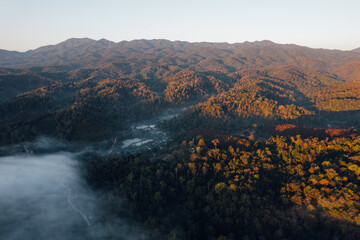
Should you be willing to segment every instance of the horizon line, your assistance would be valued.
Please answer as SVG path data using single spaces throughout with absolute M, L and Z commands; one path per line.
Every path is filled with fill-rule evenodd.
M 281 45 L 294 45 L 300 47 L 308 48 L 316 50 L 322 50 L 339 51 L 350 52 L 355 50 L 360 49 L 360 47 L 355 47 L 357 48 L 347 50 L 335 48 L 309 47 L 311 46 L 302 45 L 294 43 L 280 43 L 267 39 L 250 41 L 236 42 L 218 41 L 220 42 L 214 41 L 198 41 L 176 40 L 172 40 L 164 38 L 143 38 L 128 40 L 122 40 L 118 42 L 110 40 L 109 40 L 105 38 L 96 39 L 88 37 L 72 37 L 53 44 L 48 44 L 42 45 L 38 47 L 25 50 L 12 50 L 1 48 L 0 49 L 2 51 L 25 53 L 30 51 L 34 51 L 40 48 L 45 47 L 55 46 L 70 40 L 90 40 L 98 42 L 101 41 L 106 41 L 117 44 L 125 42 L 144 41 L 161 41 L 178 42 L 182 42 L 192 44 L 199 44 L 203 43 L 214 44 L 226 44 L 231 45 L 248 43 L 267 42 L 274 44 Z

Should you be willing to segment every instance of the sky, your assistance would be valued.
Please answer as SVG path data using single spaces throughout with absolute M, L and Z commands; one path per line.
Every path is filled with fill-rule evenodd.
M 261 40 L 270 40 L 277 43 L 290 43 L 317 48 L 349 50 L 360 47 L 360 0 L 206 0 L 30 0 L 0 0 L 0 49 L 24 51 L 46 45 L 55 44 L 74 37 L 79 38 L 86 37 L 98 40 L 104 38 L 115 42 L 138 39 L 158 39 L 179 40 L 193 42 L 226 42 L 230 43 Z

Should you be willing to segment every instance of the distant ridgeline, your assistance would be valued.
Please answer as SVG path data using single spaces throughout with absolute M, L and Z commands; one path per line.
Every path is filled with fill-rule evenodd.
M 178 118 L 163 126 L 170 130 L 180 130 L 184 132 L 201 127 L 236 134 L 257 126 L 256 137 L 264 133 L 266 138 L 273 133 L 270 129 L 276 124 L 294 124 L 302 127 L 321 128 L 358 128 L 360 116 L 360 51 L 348 51 L 314 49 L 293 45 L 282 45 L 267 41 L 231 44 L 221 43 L 203 43 L 173 42 L 165 40 L 140 40 L 116 43 L 105 40 L 77 39 L 70 39 L 57 45 L 43 47 L 22 53 L 0 50 L 0 114 L 0 144 L 4 145 L 32 139 L 40 135 L 44 135 L 71 140 L 97 141 L 113 137 L 114 130 L 120 131 L 126 127 L 126 122 L 140 120 L 155 116 L 167 108 L 177 106 L 190 106 L 188 110 Z

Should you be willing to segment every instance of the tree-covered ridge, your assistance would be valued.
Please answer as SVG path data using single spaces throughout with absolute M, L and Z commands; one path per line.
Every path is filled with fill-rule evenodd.
M 268 69 L 252 70 L 246 70 L 239 73 L 239 80 L 234 87 L 215 96 L 193 108 L 193 111 L 197 111 L 206 116 L 210 117 L 223 118 L 231 116 L 236 116 L 246 118 L 256 117 L 278 119 L 294 119 L 308 115 L 313 115 L 320 111 L 340 111 L 359 110 L 360 108 L 358 81 L 353 81 L 345 82 L 336 76 L 290 66 L 285 66 Z
M 165 100 L 171 103 L 186 103 L 187 101 L 194 100 L 200 97 L 204 98 L 215 91 L 213 84 L 205 75 L 197 73 L 193 71 L 188 71 L 184 72 L 180 72 L 169 78 L 166 80 L 169 82 L 164 92 Z
M 341 66 L 335 70 L 333 71 L 335 72 L 340 76 L 351 81 L 359 81 L 360 79 L 360 61 L 351 61 Z
M 163 105 L 158 94 L 143 83 L 139 82 L 106 79 L 96 82 L 85 80 L 85 81 L 66 83 L 59 83 L 39 88 L 23 94 L 0 105 L 1 116 L 3 123 L 0 128 L 1 130 L 1 144 L 7 144 L 26 140 L 30 140 L 40 135 L 45 135 L 72 140 L 101 140 L 111 136 L 112 131 L 116 129 L 121 130 L 126 119 L 142 119 L 146 117 L 150 117 L 159 112 Z
M 314 98 L 315 105 L 319 110 L 332 111 L 353 111 L 360 110 L 360 81 L 348 81 L 350 82 L 345 82 L 341 84 L 333 85 L 315 90 L 313 94 Z
M 347 137 L 347 138 L 356 136 L 357 133 L 355 129 L 351 129 L 329 128 L 315 128 L 303 127 L 291 124 L 282 124 L 280 125 L 274 125 L 271 130 L 271 134 L 273 135 L 290 136 L 294 136 L 301 135 L 301 137 L 305 138 L 312 137 L 316 137 L 320 139 L 323 139 L 337 137 Z
M 182 143 L 167 150 L 155 159 L 150 159 L 146 156 L 111 156 L 107 157 L 93 156 L 87 158 L 86 173 L 89 181 L 95 186 L 107 189 L 117 196 L 125 196 L 133 214 L 149 228 L 153 238 L 194 239 L 315 239 L 357 239 L 360 235 L 359 177 L 360 137 L 319 140 L 315 138 L 303 139 L 299 136 L 287 138 L 274 136 L 266 141 L 253 141 L 242 138 L 230 137 L 219 139 L 203 139 L 199 137 Z M 120 211 L 115 201 L 109 206 L 111 211 Z
M 4 112 L 3 117 L 7 117 L 7 115 L 17 113 L 22 111 L 39 113 L 46 112 L 68 108 L 80 107 L 84 105 L 90 105 L 100 110 L 106 105 L 107 108 L 114 108 L 114 104 L 117 106 L 124 106 L 129 107 L 129 104 L 143 104 L 159 101 L 159 97 L 157 93 L 152 90 L 143 83 L 134 81 L 129 81 L 105 79 L 100 81 L 95 81 L 86 80 L 78 82 L 62 83 L 58 83 L 38 88 L 20 95 L 2 104 L 1 105 Z M 103 107 L 99 105 L 103 103 Z
M 254 91 L 250 91 L 243 89 L 233 89 L 227 92 L 211 98 L 204 104 L 200 104 L 192 109 L 195 111 L 200 111 L 204 116 L 219 118 L 230 117 L 234 115 L 239 117 L 248 118 L 290 119 L 294 119 L 306 115 L 313 114 L 315 113 L 302 107 L 291 104 L 282 105 L 275 100 L 269 99 L 258 92 Z

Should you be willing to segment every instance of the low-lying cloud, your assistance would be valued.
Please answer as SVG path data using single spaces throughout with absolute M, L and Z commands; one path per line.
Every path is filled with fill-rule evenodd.
M 78 164 L 73 153 L 60 152 L 56 153 L 38 155 L 26 154 L 0 157 L 0 239 L 106 239 L 145 239 L 147 235 L 136 225 L 127 220 L 104 215 L 102 208 L 103 203 L 100 199 L 101 194 L 94 192 L 81 177 L 78 170 Z

